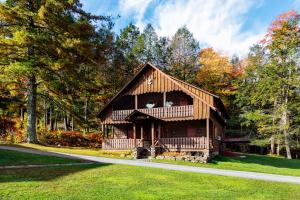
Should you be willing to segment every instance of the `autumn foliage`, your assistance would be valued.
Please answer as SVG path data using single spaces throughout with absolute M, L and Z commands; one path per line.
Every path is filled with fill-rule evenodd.
M 83 134 L 77 131 L 65 131 L 61 132 L 57 131 L 51 131 L 53 132 L 46 133 L 41 137 L 42 142 L 48 145 L 66 146 L 75 147 L 101 147 L 102 141 L 102 136 L 98 133 Z
M 232 81 L 242 73 L 242 69 L 241 65 L 234 66 L 230 61 L 228 57 L 222 55 L 217 52 L 212 48 L 207 48 L 201 50 L 199 54 L 198 61 L 200 65 L 200 68 L 197 74 L 196 80 L 200 87 L 207 90 L 212 92 L 222 97 L 226 104 L 228 105 L 227 97 L 233 95 L 235 89 L 232 83 Z

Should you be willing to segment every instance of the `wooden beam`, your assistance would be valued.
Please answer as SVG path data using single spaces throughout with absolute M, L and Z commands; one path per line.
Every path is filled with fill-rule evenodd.
M 206 118 L 206 135 L 207 139 L 206 137 L 207 141 L 207 149 L 209 149 L 210 148 L 209 143 L 209 118 Z
M 154 141 L 154 131 L 155 133 L 154 128 L 154 121 L 152 121 L 151 124 L 151 136 L 152 146 L 153 148 L 155 144 Z
M 136 125 L 137 124 L 133 123 L 133 131 L 134 143 L 134 147 L 138 146 L 137 145 L 136 138 Z
M 138 107 L 138 95 L 135 95 L 135 109 L 139 108 Z
M 144 139 L 143 131 L 144 133 L 143 125 L 141 125 L 141 146 L 144 147 L 144 144 L 143 146 L 144 143 L 143 141 Z
M 166 92 L 163 92 L 163 107 L 166 107 Z
M 162 138 L 161 137 L 161 122 L 159 122 L 158 125 L 158 139 Z

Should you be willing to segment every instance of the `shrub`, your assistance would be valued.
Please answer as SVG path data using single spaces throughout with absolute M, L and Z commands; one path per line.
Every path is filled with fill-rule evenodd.
M 54 131 L 52 132 L 44 133 L 41 139 L 42 142 L 51 145 L 67 146 L 74 147 L 101 147 L 102 142 L 102 138 L 100 134 L 95 134 L 97 133 L 84 135 L 83 134 L 77 131 L 61 131 L 63 132 L 58 131 Z
M 19 119 L 12 119 L 0 117 L 0 139 L 8 142 L 15 143 L 23 142 L 25 140 L 25 136 L 22 130 L 19 128 L 21 123 Z

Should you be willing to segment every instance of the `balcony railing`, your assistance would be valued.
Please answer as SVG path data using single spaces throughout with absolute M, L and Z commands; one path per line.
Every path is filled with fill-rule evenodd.
M 180 137 L 176 138 L 160 138 L 159 140 L 159 144 L 163 147 L 167 149 L 207 149 L 208 147 L 208 141 L 206 137 Z M 211 142 L 212 142 L 210 139 L 210 146 L 212 145 Z
M 136 109 L 141 112 L 152 116 L 157 118 L 164 119 L 171 118 L 175 118 L 188 117 L 193 116 L 193 105 L 189 105 L 185 106 L 181 106 L 165 107 L 152 108 Z M 121 121 L 125 119 L 132 111 L 133 113 L 133 109 L 131 110 L 119 110 L 113 111 L 112 115 L 112 119 L 115 121 Z
M 108 150 L 114 149 L 119 150 L 124 150 L 133 149 L 134 147 L 134 139 L 104 139 L 102 142 L 102 148 Z M 137 148 L 141 146 L 141 141 L 140 139 L 136 139 Z
M 179 137 L 177 138 L 160 138 L 156 144 L 156 146 L 159 146 L 165 149 L 171 150 L 199 150 L 208 149 L 208 141 L 206 137 Z M 134 139 L 104 139 L 102 144 L 102 148 L 108 150 L 113 150 L 111 149 L 120 150 L 133 149 L 134 147 Z M 137 147 L 141 147 L 143 146 L 147 148 L 151 147 L 150 146 L 150 141 L 142 141 L 141 139 L 137 139 L 136 143 Z M 210 148 L 212 148 L 212 141 L 210 138 L 209 143 Z

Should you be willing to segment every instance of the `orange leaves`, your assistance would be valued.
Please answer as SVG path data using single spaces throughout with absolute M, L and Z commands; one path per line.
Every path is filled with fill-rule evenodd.
M 201 66 L 197 74 L 197 81 L 203 86 L 207 88 L 205 89 L 210 89 L 212 85 L 218 85 L 221 83 L 225 84 L 224 83 L 228 82 L 231 77 L 234 76 L 234 69 L 233 65 L 229 62 L 229 59 L 225 56 L 220 55 L 211 48 L 206 48 L 201 51 L 199 55 L 199 63 Z
M 283 25 L 287 23 L 291 20 L 299 19 L 300 18 L 300 14 L 296 11 L 294 10 L 290 10 L 278 16 L 275 21 L 273 21 L 271 25 L 269 27 L 267 33 L 264 37 L 260 42 L 262 44 L 268 44 L 272 39 L 273 33 L 283 28 Z M 294 27 L 297 29 L 298 31 L 298 27 Z

